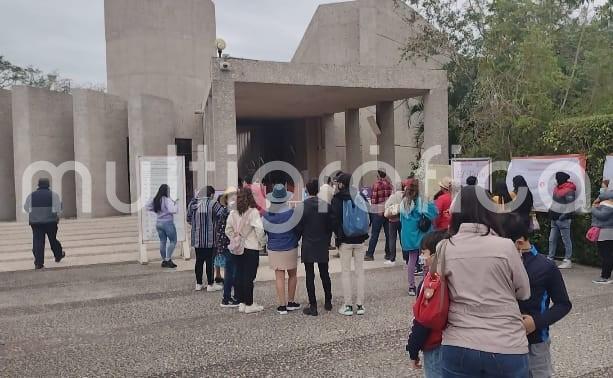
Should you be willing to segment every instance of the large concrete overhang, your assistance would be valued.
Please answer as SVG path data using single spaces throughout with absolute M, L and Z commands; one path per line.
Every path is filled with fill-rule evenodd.
M 333 65 L 286 63 L 233 59 L 224 60 L 230 65 L 228 70 L 219 69 L 221 60 L 216 58 L 213 64 L 213 81 L 234 82 L 236 118 L 299 118 L 320 116 L 324 114 L 344 112 L 348 109 L 367 107 L 381 102 L 400 100 L 426 94 L 429 90 L 447 86 L 446 72 L 439 70 L 429 70 L 409 69 L 405 67 L 382 67 L 351 65 Z

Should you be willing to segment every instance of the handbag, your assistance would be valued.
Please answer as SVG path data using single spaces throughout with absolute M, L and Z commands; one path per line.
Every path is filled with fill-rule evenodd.
M 395 221 L 399 219 L 400 213 L 400 204 L 395 204 L 385 208 L 384 215 L 384 217 L 390 220 Z
M 440 244 L 440 251 L 434 256 L 430 270 L 424 279 L 421 290 L 413 307 L 414 316 L 416 321 L 425 327 L 437 330 L 443 330 L 446 326 L 448 317 L 450 302 L 449 291 L 447 283 L 444 277 L 444 268 L 445 254 L 449 241 L 445 240 Z
M 230 238 L 230 242 L 228 246 L 228 250 L 234 255 L 239 255 L 237 256 L 243 255 L 245 247 L 245 240 L 252 231 L 251 229 L 248 234 L 244 236 L 241 234 L 242 228 L 243 230 L 245 224 L 245 220 L 248 219 L 248 213 L 252 210 L 248 210 L 241 218 L 237 228 L 235 228 L 234 234 Z
M 418 229 L 419 228 L 421 232 L 427 232 L 430 230 L 432 222 L 429 218 L 422 213 L 421 212 L 418 225 Z
M 592 226 L 587 232 L 586 235 L 586 239 L 591 242 L 594 243 L 598 242 L 600 231 L 600 229 L 601 228 Z

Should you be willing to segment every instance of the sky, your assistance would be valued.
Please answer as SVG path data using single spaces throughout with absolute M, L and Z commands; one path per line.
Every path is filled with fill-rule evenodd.
M 58 71 L 62 77 L 72 79 L 77 85 L 106 84 L 106 72 L 103 0 L 0 0 L 0 54 L 13 63 L 22 66 L 32 66 L 47 72 Z M 343 1 L 321 0 L 214 0 L 216 5 L 217 35 L 225 39 L 228 47 L 225 52 L 237 57 L 266 60 L 289 61 L 298 45 L 318 4 Z

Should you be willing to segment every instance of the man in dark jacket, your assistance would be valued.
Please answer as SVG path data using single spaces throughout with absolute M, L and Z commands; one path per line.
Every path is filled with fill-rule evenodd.
M 561 272 L 552 261 L 539 254 L 535 247 L 529 242 L 529 227 L 518 214 L 510 214 L 505 223 L 505 229 L 506 237 L 514 241 L 518 250 L 522 255 L 522 260 L 530 281 L 531 295 L 527 301 L 519 301 L 519 305 L 527 335 L 529 344 L 529 365 L 531 377 L 549 377 L 553 375 L 550 351 L 549 327 L 561 319 L 569 313 L 572 307 Z
M 554 259 L 559 238 L 561 235 L 565 250 L 565 254 L 563 262 L 559 266 L 560 269 L 567 269 L 572 267 L 571 259 L 572 255 L 571 221 L 574 211 L 573 204 L 576 198 L 576 185 L 569 181 L 570 177 L 566 172 L 556 172 L 556 179 L 557 185 L 554 189 L 552 198 L 553 200 L 552 206 L 549 212 L 549 216 L 551 220 L 551 227 L 549 241 L 549 252 L 548 256 L 550 260 Z
M 49 180 L 45 178 L 40 178 L 38 184 L 38 189 L 28 196 L 24 205 L 24 209 L 29 215 L 29 223 L 32 229 L 33 235 L 33 251 L 35 262 L 35 269 L 42 269 L 44 265 L 45 235 L 49 240 L 50 245 L 55 258 L 55 260 L 58 264 L 65 256 L 61 243 L 57 240 L 57 236 L 59 217 L 62 211 L 62 203 L 58 194 L 50 190 Z
M 332 228 L 336 237 L 336 244 L 339 250 L 341 260 L 342 278 L 342 282 L 344 297 L 344 305 L 338 312 L 344 315 L 349 316 L 354 315 L 352 297 L 351 272 L 351 261 L 353 258 L 355 269 L 355 273 L 357 280 L 356 315 L 362 315 L 366 312 L 363 305 L 364 295 L 364 274 L 363 263 L 366 250 L 364 243 L 368 238 L 368 231 L 362 234 L 355 236 L 349 236 L 345 235 L 343 224 L 347 221 L 343 217 L 344 202 L 349 201 L 354 201 L 354 198 L 361 195 L 356 187 L 350 187 L 351 175 L 342 172 L 337 179 L 339 192 L 334 195 L 331 205 L 331 218 Z
M 315 291 L 315 285 L 314 264 L 317 263 L 325 297 L 325 304 L 324 306 L 327 311 L 332 311 L 332 301 L 331 282 L 329 272 L 329 244 L 331 237 L 331 230 L 329 206 L 326 202 L 318 197 L 319 185 L 318 180 L 314 179 L 307 183 L 306 186 L 308 197 L 303 203 L 304 209 L 301 220 L 297 228 L 298 233 L 302 236 L 301 253 L 301 259 L 305 266 L 306 276 L 306 285 L 310 306 L 303 310 L 304 315 L 318 316 L 317 301 Z

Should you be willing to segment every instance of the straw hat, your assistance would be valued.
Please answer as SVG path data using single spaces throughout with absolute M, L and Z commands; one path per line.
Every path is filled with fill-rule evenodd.
M 229 186 L 220 197 L 219 201 L 223 206 L 227 206 L 227 199 L 229 195 L 237 193 L 237 188 L 233 186 Z
M 450 190 L 450 189 L 452 182 L 451 178 L 449 177 L 444 177 L 439 183 L 439 187 L 444 188 L 442 189 Z

